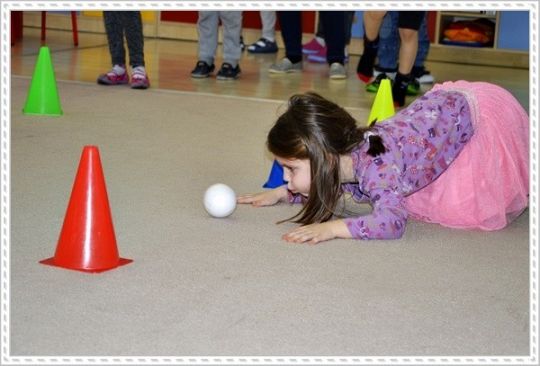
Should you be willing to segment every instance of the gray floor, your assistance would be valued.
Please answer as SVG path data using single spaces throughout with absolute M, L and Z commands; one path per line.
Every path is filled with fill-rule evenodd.
M 364 242 L 337 240 L 316 246 L 290 245 L 279 238 L 292 224 L 274 225 L 277 220 L 291 216 L 298 208 L 285 205 L 261 209 L 241 206 L 227 219 L 211 219 L 201 206 L 204 189 L 216 182 L 228 183 L 237 193 L 257 192 L 267 176 L 271 161 L 264 149 L 264 137 L 282 104 L 278 102 L 152 89 L 142 93 L 125 88 L 106 88 L 79 82 L 58 82 L 65 116 L 54 118 L 21 115 L 30 79 L 12 76 L 11 265 L 11 356 L 227 356 L 232 355 L 255 356 L 524 356 L 529 354 L 529 216 L 527 211 L 505 230 L 489 232 L 455 230 L 410 220 L 403 240 Z M 83 145 L 99 146 L 121 256 L 135 260 L 130 264 L 96 276 L 42 265 L 38 261 L 53 256 Z M 365 119 L 367 110 L 350 110 L 360 121 Z

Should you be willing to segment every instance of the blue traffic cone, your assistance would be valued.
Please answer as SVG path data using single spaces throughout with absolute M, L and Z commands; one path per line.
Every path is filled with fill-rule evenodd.
M 276 188 L 283 185 L 287 183 L 283 178 L 283 167 L 275 160 L 274 160 L 269 177 L 267 181 L 263 186 L 263 188 Z

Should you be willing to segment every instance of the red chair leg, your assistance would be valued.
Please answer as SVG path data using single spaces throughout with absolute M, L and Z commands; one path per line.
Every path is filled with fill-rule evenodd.
M 46 11 L 42 11 L 41 14 L 41 41 L 45 41 L 46 37 Z
M 74 46 L 78 46 L 78 36 L 77 19 L 77 15 L 75 11 L 72 11 L 71 14 L 72 25 L 73 39 Z

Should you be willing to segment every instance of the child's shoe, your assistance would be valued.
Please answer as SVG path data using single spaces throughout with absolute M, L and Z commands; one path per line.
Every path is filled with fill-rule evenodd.
M 329 76 L 330 79 L 335 80 L 339 80 L 346 79 L 347 77 L 347 73 L 344 65 L 340 63 L 336 62 L 330 65 Z
M 325 48 L 325 45 L 321 44 L 317 39 L 316 37 L 311 40 L 311 41 L 307 43 L 302 46 L 302 53 L 308 55 L 319 53 L 322 48 Z
M 406 94 L 410 96 L 416 96 L 420 94 L 420 83 L 417 78 L 412 77 L 408 85 Z
M 258 41 L 252 44 L 247 47 L 247 51 L 250 53 L 258 54 L 277 53 L 278 51 L 277 43 L 269 40 L 265 38 L 260 38 Z
M 395 78 L 397 72 L 397 68 L 385 68 L 378 66 L 380 65 L 375 65 L 374 68 L 373 74 L 375 78 L 380 74 L 383 73 L 389 78 L 393 81 Z
M 325 46 L 320 48 L 317 52 L 310 54 L 308 54 L 307 59 L 309 62 L 320 63 L 326 63 L 327 61 L 327 47 Z
M 377 56 L 379 39 L 377 36 L 377 39 L 373 41 L 370 41 L 366 38 L 364 38 L 364 49 L 361 57 L 358 64 L 357 69 L 357 75 L 363 82 L 368 83 L 373 76 L 373 72 L 375 60 Z
M 205 78 L 209 77 L 212 72 L 213 72 L 215 68 L 214 64 L 210 65 L 204 61 L 198 61 L 195 68 L 191 71 L 191 77 L 194 78 Z
M 394 81 L 392 88 L 392 94 L 395 107 L 403 107 L 405 104 L 405 98 L 407 93 L 408 85 L 410 84 L 411 78 L 410 74 L 408 75 L 404 75 L 398 72 Z
M 366 85 L 366 91 L 373 93 L 377 93 L 378 90 L 383 79 L 389 79 L 392 81 L 391 79 L 386 73 L 382 72 L 378 72 L 378 73 L 374 81 Z
M 99 75 L 97 79 L 97 83 L 103 85 L 116 85 L 127 84 L 129 81 L 129 77 L 127 73 L 124 65 L 114 65 L 112 70 L 104 74 Z
M 217 80 L 234 80 L 238 78 L 241 72 L 241 71 L 238 64 L 235 68 L 229 63 L 224 62 L 221 67 L 217 74 Z
M 280 61 L 270 66 L 269 71 L 271 73 L 278 74 L 293 73 L 302 72 L 302 61 L 300 61 L 296 63 L 292 63 L 289 59 L 285 57 Z
M 327 61 L 327 48 L 328 47 L 324 46 L 317 52 L 313 54 L 309 54 L 306 59 L 310 62 L 317 63 L 326 63 Z M 344 63 L 347 63 L 349 59 L 348 53 L 346 52 L 345 51 Z
M 133 71 L 131 79 L 131 88 L 134 89 L 147 89 L 150 85 L 150 83 L 145 70 L 144 66 L 138 66 L 133 69 Z
M 414 78 L 416 78 L 420 84 L 433 84 L 435 81 L 433 75 L 431 75 L 430 71 L 426 70 L 424 66 L 420 67 L 414 66 L 412 70 L 412 74 Z

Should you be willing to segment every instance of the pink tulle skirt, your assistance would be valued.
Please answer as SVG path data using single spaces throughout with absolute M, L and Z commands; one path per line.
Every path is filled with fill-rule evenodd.
M 528 204 L 529 180 L 529 119 L 527 114 L 515 98 L 505 89 L 489 83 L 458 81 L 435 85 L 433 90 L 439 89 L 458 90 L 465 94 L 470 104 L 475 134 L 447 170 L 435 181 L 421 190 L 407 197 L 405 203 L 411 217 L 453 228 L 496 230 L 503 228 L 523 212 Z

